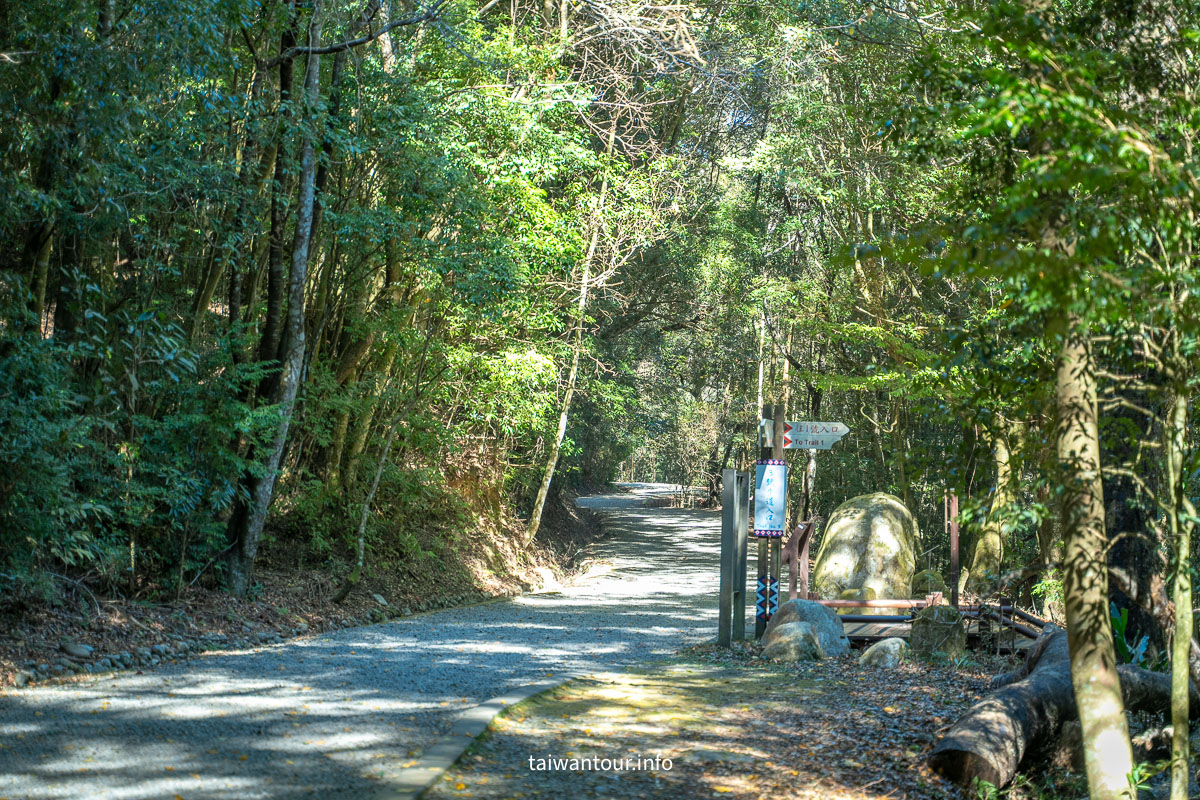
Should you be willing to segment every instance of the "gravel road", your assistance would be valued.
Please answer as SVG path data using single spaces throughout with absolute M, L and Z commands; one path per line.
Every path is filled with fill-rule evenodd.
M 455 713 L 522 685 L 558 674 L 618 667 L 673 652 L 678 646 L 715 635 L 720 519 L 712 512 L 640 507 L 645 498 L 665 493 L 665 487 L 637 483 L 630 494 L 591 496 L 579 504 L 605 513 L 607 535 L 594 549 L 595 556 L 613 566 L 558 592 L 420 615 L 373 626 L 319 635 L 253 651 L 206 655 L 187 664 L 167 665 L 146 674 L 120 674 L 69 685 L 42 687 L 0 694 L 0 799 L 85 798 L 214 798 L 369 797 L 386 793 L 389 779 L 447 731 Z

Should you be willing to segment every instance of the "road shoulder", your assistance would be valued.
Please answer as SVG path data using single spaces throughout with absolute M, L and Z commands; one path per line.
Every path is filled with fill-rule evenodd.
M 982 689 L 983 674 L 911 662 L 889 671 L 860 667 L 854 657 L 786 666 L 705 645 L 686 650 L 676 658 L 621 672 L 604 672 L 566 682 L 506 710 L 427 794 L 425 798 L 642 797 L 718 796 L 864 799 L 888 796 L 925 800 L 960 798 L 960 792 L 931 773 L 922 762 L 938 728 L 951 723 Z

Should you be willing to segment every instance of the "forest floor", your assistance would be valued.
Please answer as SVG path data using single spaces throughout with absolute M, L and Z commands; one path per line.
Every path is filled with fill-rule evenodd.
M 506 557 L 501 570 L 470 569 L 468 564 L 426 559 L 373 570 L 342 604 L 331 602 L 339 581 L 327 568 L 291 566 L 286 542 L 276 546 L 256 572 L 256 590 L 252 598 L 238 599 L 217 588 L 191 587 L 176 597 L 157 595 L 153 600 L 97 596 L 83 584 L 62 576 L 57 579 L 56 592 L 42 601 L 0 606 L 0 687 L 65 678 L 102 669 L 102 660 L 124 653 L 132 656 L 133 666 L 148 668 L 169 658 L 160 654 L 138 655 L 152 648 L 194 641 L 199 649 L 239 649 L 308 634 L 348 628 L 435 609 L 456 607 L 512 596 L 550 582 L 567 580 L 589 565 L 579 556 L 602 535 L 597 513 L 576 507 L 573 494 L 548 505 L 538 544 L 515 558 L 512 548 L 498 548 Z M 63 652 L 63 642 L 83 644 L 94 650 L 85 660 Z M 382 606 L 374 596 L 385 598 Z
M 425 797 L 434 798 L 536 798 L 560 796 L 606 798 L 705 797 L 864 800 L 879 798 L 926 800 L 966 797 L 925 767 L 924 757 L 936 739 L 984 691 L 992 668 L 977 664 L 961 669 L 909 661 L 892 671 L 859 666 L 856 654 L 844 658 L 787 665 L 764 662 L 747 650 L 726 651 L 710 644 L 689 648 L 671 660 L 619 673 L 600 673 L 570 682 L 509 709 Z M 633 759 L 628 769 L 586 762 L 549 769 L 549 759 Z

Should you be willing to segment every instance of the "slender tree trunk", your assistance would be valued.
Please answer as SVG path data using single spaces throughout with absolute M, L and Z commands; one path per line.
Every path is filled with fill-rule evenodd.
M 1189 659 L 1193 633 L 1190 545 L 1196 511 L 1184 491 L 1184 461 L 1187 439 L 1189 394 L 1182 361 L 1176 352 L 1171 371 L 1172 390 L 1164 433 L 1164 446 L 1167 499 L 1164 508 L 1168 529 L 1175 551 L 1173 570 L 1175 621 L 1171 663 L 1172 689 L 1172 709 L 1171 800 L 1187 800 L 1189 784 Z M 1172 345 L 1177 351 L 1177 336 L 1171 335 Z
M 343 585 L 332 599 L 334 603 L 342 603 L 361 580 L 365 562 L 365 535 L 370 509 L 379 486 L 395 436 L 403 415 L 397 415 L 392 422 L 369 490 L 363 502 L 359 521 L 356 532 L 356 559 L 355 566 Z
M 538 532 L 545 504 L 556 467 L 568 422 L 570 409 L 576 386 L 582 347 L 582 340 L 588 291 L 591 278 L 591 267 L 599 241 L 601 217 L 604 213 L 609 180 L 606 172 L 600 188 L 596 212 L 597 217 L 593 220 L 590 241 L 582 263 L 579 297 L 576 310 L 577 316 L 572 348 L 572 359 L 555 437 L 552 441 L 547 458 L 547 462 L 527 527 L 524 542 L 525 547 L 532 541 Z M 606 154 L 611 156 L 615 139 L 617 118 L 613 117 L 606 148 Z
M 584 258 L 577 311 L 578 317 L 573 337 L 572 358 L 555 438 L 551 442 L 547 462 L 527 527 L 524 542 L 525 547 L 532 541 L 538 532 L 545 504 L 557 464 L 568 421 L 571 404 L 575 390 L 582 347 L 582 337 L 591 261 L 599 237 L 598 227 L 593 229 L 593 233 L 587 254 Z
M 280 420 L 268 451 L 263 478 L 247 477 L 246 487 L 250 496 L 249 503 L 240 503 L 230 523 L 231 548 L 228 559 L 230 589 L 236 596 L 245 596 L 253 576 L 253 567 L 262 532 L 273 495 L 280 463 L 287 444 L 290 425 L 300 384 L 305 348 L 305 311 L 304 296 L 314 208 L 316 161 L 313 132 L 319 99 L 319 55 L 308 54 L 305 82 L 305 118 L 301 146 L 300 186 L 298 194 L 296 232 L 293 243 L 287 309 L 287 347 L 278 384 L 278 395 Z M 321 6 L 318 1 L 314 6 L 308 39 L 312 46 L 319 46 Z
M 1063 335 L 1056 380 L 1058 419 L 1056 435 L 1060 480 L 1063 490 L 1062 509 L 1065 549 L 1064 584 L 1072 681 L 1081 722 L 1090 800 L 1120 800 L 1129 797 L 1129 776 L 1133 767 L 1130 739 L 1118 674 L 1108 603 L 1107 546 L 1099 449 L 1096 374 L 1087 331 L 1077 318 L 1062 316 L 1051 326 Z
M 984 589 L 999 576 L 1002 564 L 1004 544 L 1004 519 L 1006 511 L 1017 499 L 1010 462 L 1010 454 L 1007 425 L 994 433 L 993 450 L 996 473 L 996 484 L 990 509 L 975 546 L 969 570 L 968 587 L 974 589 Z
M 283 198 L 286 194 L 288 157 L 285 139 L 290 113 L 289 103 L 292 91 L 294 63 L 289 57 L 279 64 L 279 127 L 271 197 L 267 276 L 267 312 L 259 345 L 258 360 L 265 362 L 279 360 L 282 329 L 284 290 L 284 240 L 287 221 L 287 208 Z M 281 35 L 280 52 L 286 52 L 296 45 L 295 31 L 290 22 Z M 264 380 L 264 389 L 276 383 L 272 376 Z

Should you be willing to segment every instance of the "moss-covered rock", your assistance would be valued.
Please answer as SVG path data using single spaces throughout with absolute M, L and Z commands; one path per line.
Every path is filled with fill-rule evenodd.
M 915 574 L 910 582 L 912 598 L 923 598 L 929 594 L 937 592 L 946 593 L 947 589 L 945 580 L 939 572 L 927 568 Z
M 901 664 L 909 649 L 909 644 L 902 639 L 895 636 L 875 643 L 865 650 L 859 658 L 860 665 L 880 668 L 893 669 Z
M 762 651 L 762 658 L 770 660 L 778 660 L 791 662 L 805 660 L 816 660 L 824 656 L 815 631 L 808 622 L 790 622 L 781 625 L 776 629 Z
M 813 601 L 797 598 L 782 603 L 768 624 L 763 638 L 764 644 L 770 644 L 777 630 L 792 622 L 804 622 L 811 626 L 825 658 L 847 655 L 850 650 L 849 640 L 845 635 L 842 622 L 831 609 Z
M 918 529 L 912 514 L 897 497 L 885 493 L 875 493 L 851 498 L 834 511 L 820 543 L 813 573 L 813 589 L 824 598 L 837 598 L 846 590 L 872 589 L 877 598 L 905 598 L 909 596 L 911 580 L 915 571 L 915 557 Z
M 952 658 L 957 658 L 966 654 L 966 629 L 964 619 L 958 611 L 948 605 L 939 605 L 926 607 L 917 615 L 912 624 L 910 643 L 913 654 L 926 659 L 936 653 L 942 653 Z

